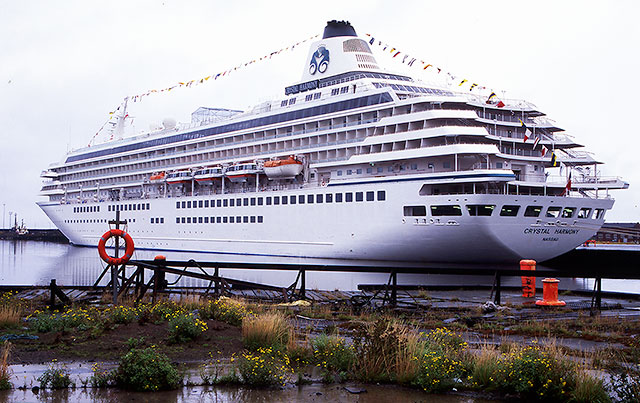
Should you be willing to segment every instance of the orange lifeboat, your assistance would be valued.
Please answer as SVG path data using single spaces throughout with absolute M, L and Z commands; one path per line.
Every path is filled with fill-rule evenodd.
M 165 180 L 165 172 L 163 171 L 164 172 L 160 172 L 152 174 L 149 178 L 150 181 L 153 182 L 160 182 Z
M 288 179 L 293 178 L 301 173 L 303 168 L 302 162 L 292 157 L 288 157 L 290 158 L 285 159 L 266 161 L 263 168 L 265 173 L 269 179 Z

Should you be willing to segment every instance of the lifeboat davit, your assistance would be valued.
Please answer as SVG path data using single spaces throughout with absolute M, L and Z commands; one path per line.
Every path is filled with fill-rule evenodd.
M 289 179 L 293 178 L 301 173 L 303 168 L 302 162 L 292 157 L 286 159 L 267 161 L 264 164 L 264 172 L 269 179 Z
M 228 167 L 225 172 L 226 177 L 233 182 L 246 182 L 249 177 L 253 177 L 257 174 L 264 172 L 258 165 L 257 163 L 238 163 L 240 164 L 235 164 Z
M 196 181 L 200 183 L 204 183 L 212 181 L 219 180 L 223 177 L 224 173 L 223 172 L 223 168 L 219 166 L 215 167 L 212 167 L 200 169 L 195 172 L 193 177 Z
M 171 184 L 190 183 L 193 177 L 191 170 L 180 170 L 182 171 L 177 171 L 169 173 L 166 178 L 166 183 Z
M 159 172 L 152 174 L 149 178 L 150 182 L 154 183 L 157 182 L 164 182 L 165 180 L 165 172 L 163 171 L 164 172 Z

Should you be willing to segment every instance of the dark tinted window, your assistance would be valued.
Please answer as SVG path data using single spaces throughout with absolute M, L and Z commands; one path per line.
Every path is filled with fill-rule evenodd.
M 432 217 L 433 216 L 462 216 L 462 208 L 458 205 L 434 205 L 430 207 Z
M 467 208 L 470 216 L 491 216 L 495 208 L 495 205 L 467 205 Z
M 404 216 L 426 216 L 426 206 L 403 206 Z
M 520 206 L 516 205 L 504 205 L 501 210 L 500 212 L 500 216 L 517 216 Z
M 542 210 L 542 206 L 527 206 L 525 210 L 524 215 L 526 217 L 539 217 Z

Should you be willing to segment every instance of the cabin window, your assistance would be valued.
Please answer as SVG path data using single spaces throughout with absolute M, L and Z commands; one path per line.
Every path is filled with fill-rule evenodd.
M 228 199 L 224 199 L 226 200 L 223 200 L 223 207 L 228 207 Z
M 495 208 L 495 205 L 467 205 L 467 209 L 470 216 L 491 216 Z
M 372 191 L 367 191 L 366 194 L 366 200 L 369 201 L 374 201 L 374 192 Z
M 216 205 L 217 207 L 221 207 L 221 200 L 218 199 L 216 202 Z
M 224 223 L 228 223 L 228 218 L 229 217 L 226 216 L 222 217 L 223 224 Z
M 254 197 L 253 196 L 250 200 L 250 204 L 251 206 L 255 206 L 256 204 L 256 198 Z
M 589 208 L 581 208 L 578 213 L 578 214 L 577 218 L 584 219 L 588 219 L 590 215 L 591 211 L 591 209 Z
M 282 204 L 284 205 L 288 204 L 288 197 L 286 196 L 282 196 Z
M 363 200 L 363 192 L 356 192 L 356 202 L 362 202 Z
M 526 217 L 539 217 L 542 210 L 542 206 L 527 206 L 525 210 L 524 215 Z
M 241 205 L 242 207 L 242 200 L 241 198 L 237 198 L 236 201 L 236 206 L 240 207 Z
M 562 212 L 562 218 L 571 218 L 574 214 L 577 208 L 575 207 L 565 207 Z
M 257 222 L 256 221 L 256 217 L 255 216 L 251 216 L 250 218 L 250 222 L 253 223 Z
M 280 196 L 275 196 L 273 199 L 273 204 L 275 205 L 279 205 L 280 203 Z
M 462 208 L 458 205 L 432 205 L 430 207 L 432 216 L 462 216 Z
M 266 205 L 271 205 L 272 203 L 272 197 L 268 196 L 270 197 L 266 197 Z
M 258 223 L 262 223 L 263 221 L 263 216 L 258 216 L 257 219 Z
M 314 196 L 310 194 L 311 195 L 307 195 L 307 203 L 310 204 L 314 203 Z
M 353 200 L 353 193 L 349 192 L 350 193 L 345 193 L 345 202 L 352 202 Z
M 316 197 L 316 203 L 323 203 L 323 195 L 321 194 L 317 194 Z
M 204 217 L 204 223 L 208 224 L 209 222 L 209 217 L 207 216 L 208 217 Z
M 201 200 L 199 201 L 198 202 L 198 206 L 199 208 L 203 208 L 203 201 Z
M 362 169 L 360 168 L 359 167 L 356 171 L 357 174 L 362 174 Z
M 260 206 L 264 205 L 263 204 L 263 199 L 262 197 L 258 197 L 257 204 Z
M 336 193 L 335 195 L 335 199 L 336 203 L 341 203 L 343 201 L 343 197 L 342 193 Z
M 606 210 L 602 209 L 598 208 L 599 209 L 595 209 L 592 216 L 593 219 L 597 219 L 599 220 L 604 218 L 604 211 Z
M 377 192 L 377 197 L 378 201 L 385 201 L 386 199 L 386 191 L 382 190 Z
M 204 203 L 204 207 L 207 208 L 209 207 L 209 200 L 205 200 Z
M 180 217 L 176 217 L 176 223 L 179 224 L 180 222 Z
M 247 216 L 243 216 L 243 223 L 248 223 L 249 221 L 249 217 Z
M 229 219 L 229 223 L 235 223 L 235 218 L 234 216 L 230 216 Z
M 333 201 L 333 194 L 329 193 L 330 194 L 326 194 L 325 198 L 326 203 L 332 203 Z
M 187 224 L 190 224 L 191 222 L 191 217 L 187 217 Z
M 426 216 L 426 206 L 403 206 L 404 216 Z
M 338 170 L 337 172 L 337 176 L 342 176 L 343 173 L 342 170 Z
M 187 201 L 187 208 L 191 208 L 191 201 Z
M 235 205 L 235 199 L 230 199 L 229 201 L 229 205 L 230 207 L 234 207 Z
M 222 222 L 222 217 L 218 216 L 217 218 L 216 216 L 216 223 L 218 223 L 218 224 Z
M 305 202 L 305 196 L 303 195 L 299 195 L 298 200 L 299 204 L 304 204 Z
M 377 173 L 383 173 L 383 169 L 384 171 L 383 167 L 378 167 L 377 169 Z
M 201 224 L 203 223 L 203 217 L 198 217 L 198 223 Z
M 297 197 L 295 196 L 290 196 L 290 204 L 296 204 L 297 200 Z
M 500 215 L 501 216 L 508 216 L 513 217 L 517 216 L 520 206 L 516 205 L 504 205 L 501 210 Z
M 373 169 L 369 167 L 368 169 L 367 167 L 367 174 L 372 174 L 373 170 Z
M 546 212 L 546 217 L 549 218 L 555 218 L 559 217 L 562 207 L 556 206 L 552 206 L 548 208 Z

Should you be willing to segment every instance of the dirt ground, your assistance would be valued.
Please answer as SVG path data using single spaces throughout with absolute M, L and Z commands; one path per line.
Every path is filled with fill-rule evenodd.
M 11 364 L 34 364 L 50 362 L 54 359 L 61 361 L 79 360 L 86 361 L 116 361 L 129 350 L 128 340 L 145 338 L 138 347 L 156 346 L 172 360 L 176 362 L 189 362 L 206 360 L 211 352 L 227 357 L 236 352 L 242 350 L 241 331 L 239 327 L 235 327 L 215 320 L 207 320 L 208 330 L 193 341 L 182 343 L 168 344 L 168 326 L 166 322 L 159 324 L 147 323 L 143 325 L 136 322 L 125 324 L 119 324 L 97 336 L 92 335 L 88 332 L 63 332 L 37 333 L 38 340 L 14 340 L 11 356 Z M 1 333 L 12 333 L 5 331 Z

